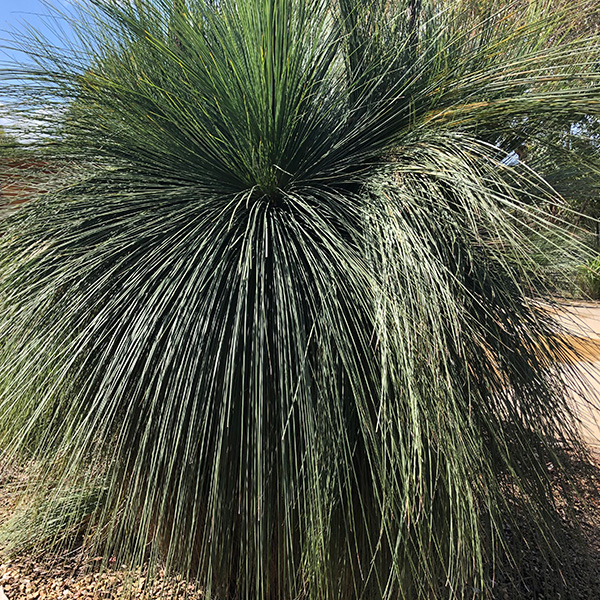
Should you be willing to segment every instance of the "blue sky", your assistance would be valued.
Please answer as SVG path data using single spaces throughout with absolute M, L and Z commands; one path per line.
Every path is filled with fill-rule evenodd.
M 10 65 L 14 59 L 27 63 L 28 59 L 25 55 L 6 48 L 11 45 L 12 36 L 27 36 L 27 27 L 33 27 L 45 36 L 54 44 L 60 44 L 59 39 L 54 32 L 56 25 L 42 15 L 49 15 L 49 4 L 53 5 L 64 12 L 69 6 L 69 0 L 50 0 L 46 3 L 41 0 L 0 0 L 0 70 L 3 66 Z M 10 131 L 13 127 L 18 127 L 18 120 L 12 115 L 7 113 L 3 108 L 10 97 L 11 82 L 4 81 L 2 84 L 6 95 L 0 95 L 0 127 Z
M 33 14 L 47 12 L 40 0 L 0 0 L 0 29 L 6 29 L 12 26 L 19 26 L 19 23 L 24 20 L 38 20 Z
M 69 7 L 69 0 L 49 0 L 48 4 L 42 0 L 0 0 L 0 37 L 2 41 L 0 45 L 4 46 L 7 39 L 10 39 L 10 32 L 16 33 L 17 35 L 21 32 L 25 33 L 28 25 L 33 27 L 48 36 L 53 42 L 57 42 L 58 38 L 53 34 L 53 25 L 42 15 L 46 15 L 50 12 L 47 4 L 53 5 L 64 12 Z M 6 62 L 6 55 L 4 51 L 0 56 L 0 62 Z

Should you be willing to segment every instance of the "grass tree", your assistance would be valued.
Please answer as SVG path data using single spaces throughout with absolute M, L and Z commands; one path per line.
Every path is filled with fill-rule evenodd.
M 36 64 L 19 70 L 18 98 L 48 122 L 40 151 L 61 168 L 53 186 L 0 225 L 0 439 L 4 453 L 31 464 L 30 509 L 23 523 L 49 545 L 61 535 L 56 527 L 86 523 L 85 544 L 124 564 L 162 565 L 198 581 L 212 598 L 466 598 L 486 589 L 510 512 L 507 497 L 519 497 L 542 528 L 550 517 L 551 492 L 546 463 L 561 448 L 580 448 L 568 392 L 578 381 L 558 375 L 552 361 L 562 348 L 546 304 L 545 264 L 536 260 L 540 246 L 562 250 L 573 242 L 546 211 L 557 200 L 551 188 L 524 164 L 509 166 L 506 154 L 525 137 L 542 142 L 566 123 L 599 113 L 597 39 L 566 34 L 579 2 L 560 12 L 532 3 L 413 0 L 134 0 L 127 2 L 91 0 L 75 17 L 65 50 L 34 38 L 28 48 Z

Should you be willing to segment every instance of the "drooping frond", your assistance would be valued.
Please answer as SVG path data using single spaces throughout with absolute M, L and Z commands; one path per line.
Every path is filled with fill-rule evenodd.
M 543 524 L 551 497 L 545 461 L 560 447 L 579 447 L 568 387 L 578 387 L 574 374 L 559 375 L 553 365 L 556 354 L 564 351 L 546 305 L 545 268 L 536 259 L 540 241 L 560 249 L 576 243 L 547 212 L 557 200 L 551 187 L 526 165 L 508 166 L 506 156 L 526 139 L 543 145 L 549 132 L 582 115 L 598 115 L 598 40 L 564 35 L 569 14 L 503 4 L 481 11 L 474 2 L 271 0 L 138 0 L 128 3 L 95 0 L 77 16 L 72 52 L 34 46 L 35 66 L 26 69 L 19 99 L 32 101 L 43 89 L 47 137 L 37 150 L 54 173 L 16 214 L 0 224 L 0 443 L 6 454 L 24 456 L 37 468 L 32 491 L 62 503 L 77 488 L 86 502 L 87 543 L 120 563 L 161 565 L 194 578 L 215 598 L 414 598 L 469 597 L 486 587 L 508 514 L 505 496 L 512 485 Z M 83 521 L 83 507 L 70 511 Z

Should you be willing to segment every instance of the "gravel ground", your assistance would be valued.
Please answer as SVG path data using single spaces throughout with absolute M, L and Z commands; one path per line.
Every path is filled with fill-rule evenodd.
M 101 573 L 89 571 L 94 567 L 76 558 L 60 557 L 53 559 L 35 559 L 25 556 L 17 559 L 8 560 L 0 566 L 0 585 L 5 597 L 0 593 L 0 600 L 34 600 L 43 599 L 52 600 L 67 599 L 100 600 L 124 597 L 133 600 L 166 599 L 164 600 L 187 599 L 192 600 L 203 597 L 193 586 L 176 579 L 160 577 L 148 587 L 146 579 L 141 571 L 133 572 L 123 569 L 113 569 Z
M 555 501 L 558 508 L 559 519 L 553 532 L 558 546 L 558 554 L 548 563 L 540 549 L 539 534 L 529 523 L 523 522 L 521 532 L 512 531 L 508 527 L 507 536 L 512 556 L 512 564 L 504 564 L 496 570 L 492 599 L 497 600 L 598 600 L 600 596 L 600 456 L 594 454 L 591 464 L 573 461 L 569 467 L 576 475 L 579 490 L 577 496 L 572 499 L 569 509 L 563 493 L 559 476 L 554 474 Z M 572 461 L 568 455 L 564 461 Z M 514 506 L 517 515 L 519 506 Z
M 573 510 L 568 512 L 561 490 L 560 480 L 556 476 L 556 496 L 560 515 L 560 522 L 555 533 L 562 552 L 553 566 L 548 566 L 537 543 L 535 530 L 524 520 L 521 532 L 506 530 L 511 546 L 512 564 L 502 563 L 490 579 L 493 600 L 598 600 L 600 593 L 600 458 L 594 458 L 592 464 L 575 463 L 571 465 L 580 483 L 581 493 L 574 501 Z M 0 547 L 0 600 L 63 600 L 67 599 L 100 600 L 116 599 L 123 596 L 132 600 L 194 600 L 204 597 L 195 587 L 175 578 L 167 577 L 161 572 L 153 582 L 147 582 L 144 570 L 130 571 L 125 566 L 113 565 L 102 571 L 98 570 L 101 560 L 97 557 L 83 557 L 80 553 L 66 552 L 62 555 L 43 556 L 23 555 L 10 558 Z M 0 522 L 14 511 L 15 499 L 5 492 L 0 483 Z

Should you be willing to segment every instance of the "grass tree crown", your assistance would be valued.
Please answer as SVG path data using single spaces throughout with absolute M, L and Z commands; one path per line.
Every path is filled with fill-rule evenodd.
M 568 386 L 553 367 L 554 356 L 564 350 L 541 299 L 545 293 L 545 267 L 538 259 L 542 245 L 566 256 L 573 241 L 546 209 L 558 201 L 550 186 L 525 164 L 511 165 L 506 156 L 525 144 L 544 144 L 552 130 L 598 112 L 597 38 L 570 34 L 570 19 L 580 5 L 556 13 L 537 3 L 346 0 L 135 0 L 129 3 L 93 0 L 76 16 L 71 50 L 60 51 L 33 40 L 30 50 L 37 63 L 23 70 L 19 101 L 47 98 L 46 135 L 36 150 L 57 168 L 44 193 L 27 192 L 29 203 L 0 225 L 0 441 L 7 455 L 24 457 L 36 467 L 35 490 L 43 497 L 41 538 L 49 544 L 65 539 L 53 524 L 83 531 L 86 543 L 125 564 L 161 565 L 195 579 L 215 598 L 467 598 L 490 586 L 489 574 L 507 517 L 507 488 L 519 490 L 542 526 L 550 517 L 543 507 L 550 498 L 546 461 L 558 444 L 578 448 Z

